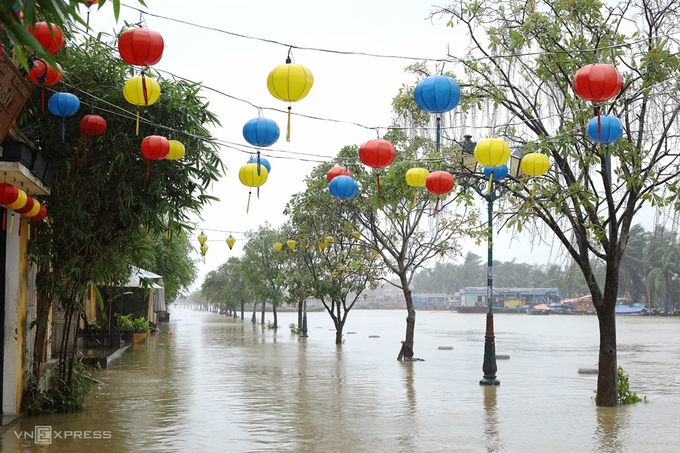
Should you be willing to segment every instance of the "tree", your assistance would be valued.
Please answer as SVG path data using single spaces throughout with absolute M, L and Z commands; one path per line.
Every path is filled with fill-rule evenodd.
M 39 2 L 31 1 L 3 0 L 0 6 L 0 24 L 2 31 L 0 35 L 0 40 L 4 46 L 12 45 L 15 53 L 24 67 L 28 69 L 25 47 L 33 50 L 39 58 L 46 60 L 50 65 L 55 66 L 55 56 L 45 49 L 28 31 L 28 27 L 34 26 L 37 21 L 43 20 L 49 23 L 54 24 L 64 31 L 68 27 L 77 23 L 87 28 L 87 24 L 80 13 L 79 7 L 84 5 L 88 8 L 91 6 L 87 0 L 44 0 Z M 118 20 L 120 8 L 120 0 L 110 0 L 113 5 L 115 18 Z M 107 0 L 101 0 L 97 8 L 103 8 Z M 146 6 L 143 0 L 136 0 L 141 4 Z M 24 20 L 17 20 L 20 13 Z
M 381 172 L 382 194 L 378 193 L 374 175 L 362 166 L 354 165 L 349 167 L 362 188 L 357 196 L 345 203 L 351 213 L 351 218 L 362 231 L 361 244 L 379 254 L 384 264 L 384 275 L 389 273 L 398 276 L 399 282 L 398 287 L 403 291 L 407 310 L 405 339 L 398 355 L 398 360 L 414 357 L 413 346 L 416 314 L 412 299 L 411 284 L 414 274 L 433 258 L 450 256 L 458 251 L 457 237 L 465 234 L 466 224 L 477 224 L 474 218 L 464 214 L 448 212 L 443 208 L 434 215 L 435 196 L 424 190 L 417 192 L 405 182 L 405 174 L 419 155 L 430 158 L 442 158 L 435 151 L 431 140 L 418 137 L 408 138 L 399 127 L 385 135 L 396 147 L 396 161 Z M 338 162 L 358 162 L 358 151 L 356 147 L 345 147 L 338 156 Z M 392 285 L 388 278 L 383 279 Z M 402 101 L 398 98 L 395 103 Z
M 196 260 L 191 258 L 191 252 L 193 248 L 189 241 L 187 236 L 182 230 L 175 234 L 171 235 L 169 240 L 164 236 L 159 235 L 149 238 L 151 242 L 148 255 L 139 267 L 149 270 L 163 277 L 163 281 L 166 301 L 174 301 L 180 293 L 187 290 L 197 277 Z
M 329 163 L 315 168 L 306 179 L 306 190 L 293 196 L 284 212 L 290 219 L 284 228 L 296 237 L 298 252 L 285 251 L 293 265 L 287 275 L 301 283 L 299 287 L 307 289 L 309 295 L 321 300 L 327 312 L 334 322 L 336 334 L 335 344 L 342 344 L 343 329 L 349 313 L 365 289 L 377 287 L 377 253 L 359 244 L 352 223 L 344 220 L 340 220 L 335 200 L 328 190 L 327 173 L 331 167 Z
M 264 326 L 266 303 L 272 304 L 274 320 L 273 328 L 278 328 L 277 309 L 285 299 L 284 290 L 286 286 L 283 270 L 283 263 L 281 254 L 275 250 L 274 246 L 280 236 L 279 232 L 273 229 L 267 222 L 265 225 L 260 226 L 257 231 L 249 231 L 246 235 L 248 240 L 244 247 L 244 255 L 242 259 L 242 267 L 249 288 L 257 302 L 262 302 L 261 322 Z
M 68 71 L 64 78 L 69 87 L 83 98 L 84 109 L 95 110 L 105 114 L 108 123 L 105 135 L 85 141 L 76 127 L 80 117 L 61 121 L 41 108 L 40 93 L 36 91 L 21 113 L 19 125 L 32 128 L 34 144 L 56 169 L 55 185 L 46 203 L 50 221 L 38 223 L 38 241 L 30 241 L 30 251 L 38 270 L 36 281 L 38 295 L 34 360 L 35 382 L 40 382 L 44 357 L 50 307 L 54 301 L 64 313 L 65 320 L 59 380 L 60 394 L 68 396 L 71 387 L 78 329 L 74 338 L 69 335 L 71 325 L 78 325 L 83 312 L 82 302 L 90 283 L 112 285 L 126 283 L 131 271 L 129 263 L 142 263 L 148 250 L 148 238 L 160 236 L 171 228 L 176 231 L 189 228 L 189 215 L 200 210 L 213 197 L 207 194 L 208 186 L 218 178 L 223 167 L 206 127 L 218 121 L 198 94 L 199 87 L 183 81 L 160 79 L 164 92 L 156 104 L 145 108 L 139 135 L 135 135 L 134 113 L 119 115 L 110 112 L 128 112 L 132 107 L 123 99 L 123 88 L 129 68 L 108 46 L 89 36 L 78 42 L 71 42 L 61 52 L 60 62 Z M 174 133 L 186 144 L 187 154 L 181 162 L 156 161 L 147 177 L 147 164 L 139 151 L 142 138 L 158 131 L 165 134 Z M 151 71 L 148 76 L 160 77 Z M 68 133 L 62 135 L 62 126 Z
M 462 115 L 482 107 L 490 114 L 489 134 L 501 137 L 528 152 L 540 152 L 552 157 L 551 172 L 535 180 L 535 196 L 527 180 L 510 180 L 509 185 L 518 204 L 509 210 L 508 225 L 528 229 L 538 220 L 546 225 L 562 244 L 585 278 L 599 319 L 600 343 L 597 406 L 617 405 L 617 366 L 615 313 L 620 265 L 635 216 L 646 203 L 658 209 L 677 206 L 679 163 L 677 126 L 680 59 L 672 46 L 676 45 L 678 1 L 625 0 L 617 3 L 589 0 L 576 2 L 558 1 L 511 1 L 500 6 L 495 2 L 467 2 L 439 9 L 434 14 L 450 17 L 449 26 L 465 28 L 470 38 L 470 46 L 465 53 L 454 57 L 467 92 L 461 104 Z M 602 107 L 605 113 L 619 116 L 624 124 L 624 135 L 615 145 L 598 147 L 587 138 L 584 126 L 599 110 L 573 94 L 572 82 L 574 74 L 583 66 L 596 62 L 613 64 L 623 75 L 623 88 L 613 100 Z M 605 263 L 605 278 L 598 280 L 595 271 L 598 261 Z
M 237 257 L 230 257 L 228 261 L 220 266 L 216 271 L 210 271 L 204 280 L 201 289 L 202 294 L 211 304 L 223 304 L 227 309 L 235 310 L 240 307 L 241 311 L 241 319 L 244 320 L 244 308 L 245 302 L 252 300 L 252 293 L 249 289 L 245 276 L 243 272 L 241 259 Z

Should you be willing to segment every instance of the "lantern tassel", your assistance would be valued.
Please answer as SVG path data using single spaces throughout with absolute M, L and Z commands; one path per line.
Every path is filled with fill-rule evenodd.
M 291 108 L 289 105 L 288 110 L 287 129 L 286 141 L 289 142 L 290 142 L 290 131 L 291 113 Z
M 411 208 L 415 207 L 417 203 L 417 187 L 414 193 L 414 200 L 412 206 L 411 204 Z
M 139 112 L 139 108 L 137 109 L 136 124 L 136 135 L 139 135 L 139 117 L 140 119 Z
M 436 141 L 436 149 L 437 153 L 439 153 L 440 147 L 440 122 L 441 118 L 439 117 L 437 117 L 437 122 Z
M 535 179 L 532 183 L 532 200 L 534 199 L 535 185 Z
M 600 109 L 598 105 L 597 117 L 598 121 L 598 141 L 602 142 L 601 141 L 601 126 L 600 113 Z
M 487 195 L 489 195 L 491 191 L 493 176 L 493 172 L 491 172 L 488 186 Z
M 439 197 L 437 197 L 437 199 L 434 210 L 433 217 L 436 216 L 438 204 L 439 202 Z
M 259 185 L 257 188 L 257 193 L 256 191 L 257 197 L 257 199 L 259 199 L 260 189 Z
M 337 218 L 337 223 L 339 223 L 341 219 L 343 206 L 343 203 L 340 203 L 339 209 L 338 220 Z
M 247 213 L 249 212 L 249 208 L 251 196 L 252 191 L 253 190 L 249 191 L 249 195 L 247 205 Z
M 147 159 L 147 164 L 146 175 L 146 179 L 148 179 L 149 173 L 150 161 L 151 160 Z
M 26 224 L 27 222 L 27 240 L 29 240 L 30 242 L 31 234 L 30 236 L 31 230 L 30 223 L 27 218 Z
M 340 205 L 340 203 L 339 199 L 336 199 L 336 207 L 337 209 Z
M 63 118 L 62 121 L 62 141 L 64 144 L 65 140 L 65 118 Z
M 260 151 L 258 151 L 257 156 L 257 170 L 258 178 L 261 174 L 261 170 L 260 169 L 261 165 L 260 156 Z M 258 192 L 258 196 L 259 198 L 259 194 Z M 259 187 L 258 188 L 259 190 Z
M 22 228 L 22 224 L 21 217 L 19 217 L 19 223 L 18 232 L 18 236 L 21 236 Z
M 6 211 L 3 211 L 3 219 L 2 230 L 4 231 L 6 228 Z
M 377 182 L 378 186 L 379 198 L 381 198 L 381 194 L 380 177 L 379 172 L 377 172 Z
M 10 219 L 10 224 L 8 232 L 8 234 L 11 234 L 13 225 L 14 218 L 14 214 L 12 212 L 11 221 Z

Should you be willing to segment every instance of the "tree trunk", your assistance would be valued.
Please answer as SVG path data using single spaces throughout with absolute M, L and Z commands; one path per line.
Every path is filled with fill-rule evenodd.
M 303 301 L 299 301 L 301 302 L 298 302 L 298 328 L 300 329 L 302 328 L 303 312 Z
M 617 384 L 617 367 L 616 331 L 615 310 L 615 303 L 608 303 L 605 296 L 605 300 L 602 307 L 597 310 L 597 314 L 599 323 L 600 339 L 600 345 L 598 367 L 598 378 L 596 404 L 601 407 L 611 407 L 617 405 L 618 401 Z
M 265 319 L 266 303 L 264 300 L 262 304 L 261 319 L 261 323 L 264 327 L 265 323 Z
M 277 315 L 276 306 L 273 306 L 273 312 L 274 324 L 274 328 L 278 328 L 278 324 Z
M 414 344 L 415 319 L 416 315 L 412 300 L 412 295 L 405 275 L 401 275 L 400 278 L 406 302 L 407 310 L 408 314 L 406 320 L 406 332 L 405 339 L 402 343 L 402 346 L 398 356 L 397 360 L 403 360 L 403 358 L 412 358 L 414 354 L 413 348 Z
M 336 330 L 336 339 L 335 344 L 340 346 L 343 342 L 343 338 L 344 322 L 339 321 L 341 320 L 336 320 L 335 324 Z
M 245 302 L 244 304 L 244 299 L 241 299 L 241 319 L 243 322 L 244 318 L 244 308 Z

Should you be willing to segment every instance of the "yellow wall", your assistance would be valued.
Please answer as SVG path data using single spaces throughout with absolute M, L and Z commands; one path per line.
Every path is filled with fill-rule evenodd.
M 516 308 L 521 307 L 525 305 L 524 300 L 520 299 L 513 299 L 509 300 L 505 300 L 504 307 L 512 308 Z
M 24 349 L 27 342 L 27 337 L 31 331 L 29 331 L 29 324 L 27 321 L 28 297 L 28 275 L 30 268 L 27 253 L 27 236 L 26 219 L 20 216 L 22 223 L 22 232 L 19 245 L 18 282 L 18 296 L 17 300 L 18 304 L 17 343 L 17 351 L 16 396 L 16 414 L 20 411 L 23 388 L 23 381 L 24 373 L 28 365 Z M 31 319 L 36 315 L 32 314 Z

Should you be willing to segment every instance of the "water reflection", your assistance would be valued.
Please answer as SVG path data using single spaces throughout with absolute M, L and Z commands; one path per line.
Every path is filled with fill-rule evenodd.
M 484 436 L 486 451 L 489 453 L 495 453 L 504 451 L 504 447 L 500 437 L 497 402 L 497 391 L 498 387 L 494 386 L 479 386 L 484 395 L 484 407 L 485 411 L 484 418 L 485 423 Z
M 618 406 L 612 408 L 600 407 L 596 408 L 597 414 L 597 423 L 594 436 L 597 442 L 597 451 L 604 453 L 619 453 L 625 450 L 622 441 L 622 432 L 630 424 L 629 406 Z

